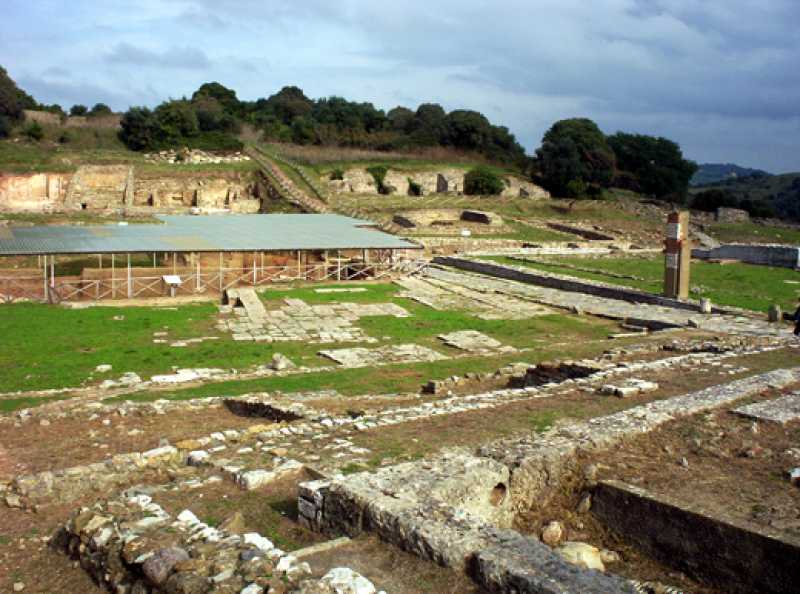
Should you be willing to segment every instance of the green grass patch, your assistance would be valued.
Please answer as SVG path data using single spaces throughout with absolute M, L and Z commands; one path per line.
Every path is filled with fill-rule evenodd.
M 722 265 L 693 260 L 691 271 L 691 298 L 708 297 L 714 304 L 737 307 L 764 312 L 773 304 L 777 303 L 787 310 L 793 310 L 800 294 L 800 283 L 800 274 L 790 269 L 760 266 L 737 263 Z M 653 293 L 662 292 L 664 264 L 661 255 L 650 258 L 632 258 L 614 257 L 602 259 L 594 258 L 568 257 L 548 258 L 548 264 L 526 262 L 504 258 L 490 258 L 501 263 L 515 265 L 633 288 Z M 645 280 L 622 279 L 607 275 L 603 271 L 626 274 Z M 561 264 L 566 264 L 592 269 L 592 273 L 565 267 Z
M 218 335 L 214 327 L 217 311 L 215 304 L 203 303 L 170 308 L 134 307 L 129 308 L 101 307 L 73 310 L 39 304 L 17 304 L 0 307 L 0 392 L 81 386 L 99 364 L 111 364 L 114 371 L 96 379 L 118 376 L 127 371 L 134 371 L 146 379 L 154 374 L 167 373 L 174 367 L 201 367 L 240 368 L 267 362 L 275 352 L 281 352 L 299 364 L 312 366 L 321 364 L 314 346 L 301 343 L 266 344 L 250 342 L 236 342 L 224 333 L 220 339 L 182 348 L 152 343 L 154 331 L 168 331 L 170 340 Z M 118 316 L 125 316 L 122 320 L 113 320 Z
M 10 413 L 15 411 L 30 408 L 34 408 L 51 402 L 68 399 L 68 396 L 53 396 L 51 397 L 28 397 L 16 398 L 0 399 L 0 413 Z
M 371 393 L 417 392 L 426 381 L 474 372 L 492 372 L 509 363 L 523 361 L 532 363 L 565 356 L 578 357 L 594 355 L 606 348 L 605 338 L 613 324 L 563 316 L 547 316 L 562 319 L 539 320 L 541 332 L 527 336 L 519 330 L 519 322 L 508 322 L 510 334 L 512 325 L 517 324 L 517 336 L 510 344 L 528 343 L 524 346 L 537 345 L 527 352 L 496 356 L 469 357 L 439 361 L 382 366 L 377 374 L 374 368 L 348 368 L 322 373 L 313 373 L 223 382 L 168 392 L 144 392 L 120 396 L 110 399 L 117 401 L 150 401 L 159 399 L 180 400 L 226 395 L 233 396 L 253 392 L 282 392 L 287 393 L 335 390 L 346 396 L 356 396 Z M 614 345 L 623 345 L 625 341 L 617 341 Z M 407 317 L 400 322 L 412 320 Z
M 716 223 L 708 227 L 708 233 L 723 243 L 774 243 L 800 245 L 800 230 L 749 223 Z

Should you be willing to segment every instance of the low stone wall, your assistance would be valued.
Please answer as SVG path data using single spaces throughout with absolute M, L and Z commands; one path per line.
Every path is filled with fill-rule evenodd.
M 516 511 L 523 511 L 544 505 L 550 497 L 557 493 L 566 478 L 576 473 L 577 455 L 579 451 L 590 451 L 609 447 L 623 439 L 649 432 L 672 420 L 710 410 L 758 393 L 770 387 L 779 389 L 800 381 L 800 368 L 777 370 L 666 400 L 652 402 L 610 415 L 558 428 L 543 435 L 533 435 L 529 438 L 502 440 L 479 449 L 479 455 L 491 458 L 511 469 L 511 493 Z
M 615 481 L 600 482 L 592 494 L 592 514 L 650 555 L 694 577 L 717 585 L 727 592 L 745 594 L 756 592 L 775 594 L 789 594 L 797 592 L 797 573 L 800 566 L 800 540 L 791 541 L 776 533 L 765 532 L 761 527 L 737 525 L 730 520 L 712 516 L 707 510 L 687 505 L 666 496 L 652 494 L 640 488 Z
M 596 230 L 580 226 L 563 224 L 561 223 L 547 223 L 548 227 L 554 230 L 575 235 L 591 241 L 614 241 L 614 237 Z
M 698 303 L 673 299 L 632 289 L 603 284 L 537 271 L 533 269 L 524 269 L 506 266 L 489 262 L 453 257 L 440 257 L 433 258 L 433 263 L 490 276 L 566 291 L 582 293 L 610 299 L 616 299 L 633 303 L 641 303 L 662 306 L 691 311 L 701 311 Z M 712 313 L 729 313 L 726 309 L 714 308 Z
M 733 223 L 750 222 L 750 217 L 748 211 L 734 208 L 721 207 L 716 210 L 715 217 L 715 221 L 722 223 Z
M 800 267 L 800 248 L 794 246 L 782 245 L 727 244 L 716 248 L 708 249 L 692 249 L 692 258 L 704 259 L 737 260 L 749 264 L 790 268 L 795 269 Z
M 419 556 L 468 573 L 482 586 L 491 592 L 538 592 L 552 594 L 579 592 L 586 594 L 634 593 L 634 589 L 622 579 L 592 571 L 583 570 L 571 565 L 538 540 L 500 527 L 510 524 L 510 498 L 507 491 L 508 467 L 459 450 L 449 452 L 435 459 L 384 468 L 373 474 L 363 473 L 333 481 L 313 481 L 301 485 L 298 503 L 302 522 L 312 528 L 332 533 L 346 533 L 352 536 L 368 531 L 377 533 L 381 538 Z

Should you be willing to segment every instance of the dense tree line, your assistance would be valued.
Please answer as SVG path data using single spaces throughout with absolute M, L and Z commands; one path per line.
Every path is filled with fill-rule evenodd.
M 576 199 L 601 196 L 604 189 L 615 187 L 627 189 L 663 200 L 678 203 L 685 203 L 690 179 L 698 167 L 695 163 L 685 159 L 678 144 L 665 138 L 619 132 L 607 137 L 593 121 L 583 117 L 557 121 L 546 133 L 538 150 L 534 173 L 545 187 L 556 196 Z
M 298 87 L 285 87 L 269 97 L 250 102 L 239 100 L 234 91 L 218 83 L 206 83 L 191 98 L 165 102 L 154 110 L 138 107 L 130 109 L 124 116 L 122 138 L 133 150 L 152 149 L 183 144 L 190 145 L 212 133 L 219 141 L 226 135 L 233 135 L 244 122 L 260 130 L 266 140 L 294 143 L 369 148 L 384 150 L 412 149 L 418 147 L 441 146 L 483 154 L 489 159 L 523 168 L 527 161 L 524 149 L 507 128 L 491 124 L 485 116 L 475 111 L 459 110 L 448 113 L 438 104 L 423 104 L 416 111 L 403 107 L 394 108 L 387 113 L 370 103 L 349 101 L 338 96 L 312 100 Z
M 293 143 L 356 147 L 384 150 L 411 150 L 424 147 L 446 147 L 479 154 L 494 162 L 528 172 L 555 196 L 575 199 L 600 197 L 606 188 L 619 187 L 676 203 L 685 203 L 690 178 L 698 168 L 694 162 L 685 159 L 679 145 L 669 139 L 621 132 L 607 137 L 591 119 L 577 118 L 558 121 L 545 134 L 535 158 L 529 158 L 508 128 L 494 125 L 481 113 L 468 110 L 445 111 L 442 106 L 432 103 L 422 104 L 415 110 L 400 106 L 385 112 L 370 103 L 349 101 L 339 96 L 312 100 L 299 87 L 287 86 L 271 96 L 253 101 L 240 101 L 234 91 L 216 82 L 203 84 L 190 98 L 166 101 L 155 108 L 132 107 L 122 117 L 120 138 L 132 150 L 155 150 L 185 146 L 213 150 L 239 150 L 243 145 L 237 138 L 243 124 L 253 126 L 267 140 Z M 21 121 L 24 109 L 43 109 L 66 116 L 59 105 L 42 106 L 17 86 L 0 67 L 0 135 L 7 134 L 13 124 Z M 109 107 L 100 102 L 90 109 L 83 104 L 70 108 L 70 115 L 94 117 L 112 113 Z

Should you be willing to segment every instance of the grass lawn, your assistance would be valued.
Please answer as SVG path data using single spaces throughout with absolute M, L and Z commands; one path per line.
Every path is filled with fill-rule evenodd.
M 800 283 L 800 274 L 789 269 L 759 266 L 737 263 L 722 265 L 693 260 L 690 281 L 692 298 L 709 297 L 713 303 L 724 306 L 732 306 L 764 312 L 775 302 L 787 310 L 793 310 L 800 294 Z M 649 258 L 634 258 L 616 257 L 604 258 L 558 257 L 548 258 L 548 264 L 525 262 L 503 258 L 490 258 L 501 263 L 526 266 L 531 268 L 624 286 L 631 287 L 654 293 L 661 293 L 663 284 L 663 260 L 660 255 Z M 621 279 L 606 275 L 604 271 L 625 274 L 638 277 L 644 280 Z M 582 267 L 593 271 L 582 271 L 566 268 L 562 264 Z
M 351 368 L 328 372 L 223 382 L 168 392 L 144 392 L 116 397 L 110 400 L 154 401 L 161 398 L 179 400 L 227 395 L 232 396 L 255 392 L 282 392 L 286 393 L 334 390 L 346 396 L 357 396 L 365 394 L 386 394 L 418 391 L 423 384 L 430 380 L 447 378 L 453 375 L 463 375 L 469 372 L 492 372 L 509 363 L 522 361 L 533 363 L 556 358 L 597 356 L 610 345 L 605 339 L 608 332 L 607 327 L 602 338 L 594 340 L 574 334 L 561 334 L 557 341 L 551 338 L 536 349 L 522 353 L 498 356 L 482 356 L 432 362 L 387 365 L 377 370 L 373 368 Z M 624 346 L 625 341 L 614 341 L 614 346 Z
M 262 343 L 233 341 L 228 334 L 219 334 L 214 326 L 217 310 L 213 303 L 168 307 L 97 307 L 73 310 L 39 304 L 17 304 L 0 307 L 0 392 L 78 387 L 85 383 L 99 364 L 113 365 L 112 373 L 93 376 L 95 381 L 116 377 L 131 370 L 146 379 L 156 374 L 168 373 L 175 367 L 245 368 L 269 361 L 274 353 L 280 352 L 298 364 L 310 367 L 329 365 L 329 361 L 316 355 L 320 349 L 360 345 L 323 345 L 298 342 Z M 459 354 L 436 339 L 437 334 L 464 329 L 476 329 L 515 347 L 537 347 L 568 340 L 603 340 L 612 326 L 609 322 L 558 315 L 545 316 L 519 321 L 485 321 L 459 311 L 440 312 L 395 295 L 400 289 L 391 283 L 363 285 L 368 290 L 362 293 L 316 293 L 313 287 L 268 290 L 261 293 L 268 306 L 279 306 L 280 300 L 289 297 L 301 298 L 309 303 L 358 302 L 362 303 L 395 302 L 407 309 L 413 316 L 408 318 L 382 316 L 362 318 L 357 324 L 381 344 L 410 342 L 430 346 L 444 353 Z M 268 378 L 260 382 L 235 382 L 231 384 L 214 384 L 200 390 L 201 395 L 211 395 L 241 385 L 243 391 L 258 389 L 296 391 L 324 389 L 333 381 L 338 389 L 343 387 L 339 382 L 352 383 L 353 394 L 373 385 L 381 391 L 394 391 L 397 380 L 406 388 L 417 387 L 438 370 L 445 376 L 469 371 L 476 361 L 446 361 L 441 363 L 403 366 L 376 377 L 371 369 L 283 378 Z M 177 348 L 153 343 L 153 332 L 167 331 L 169 340 L 206 336 L 221 336 L 218 340 Z M 16 410 L 45 400 L 18 399 L 0 401 L 0 410 Z M 492 362 L 485 370 L 494 369 L 502 363 Z
M 769 226 L 752 223 L 715 223 L 709 227 L 708 233 L 723 243 L 775 243 L 800 245 L 800 230 Z
M 280 351 L 302 365 L 320 365 L 321 361 L 315 354 L 315 346 L 298 343 L 267 344 L 232 341 L 229 336 L 184 348 L 174 348 L 166 344 L 153 344 L 153 332 L 167 330 L 171 339 L 218 335 L 214 325 L 216 307 L 211 303 L 168 308 L 133 307 L 129 308 L 97 307 L 80 310 L 72 310 L 40 304 L 17 304 L 0 306 L 0 392 L 80 386 L 99 364 L 111 364 L 114 370 L 103 377 L 117 377 L 127 371 L 137 372 L 145 379 L 154 374 L 167 373 L 174 367 L 199 367 L 240 368 L 269 361 L 273 353 Z M 117 316 L 124 316 L 123 320 L 113 320 Z

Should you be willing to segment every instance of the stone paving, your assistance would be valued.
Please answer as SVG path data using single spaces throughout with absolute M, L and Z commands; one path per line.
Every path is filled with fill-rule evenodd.
M 757 336 L 773 336 L 791 339 L 792 335 L 788 328 L 747 316 L 707 314 L 671 307 L 630 302 L 582 293 L 550 288 L 436 266 L 429 266 L 420 275 L 425 279 L 432 279 L 458 286 L 526 299 L 549 306 L 613 319 L 639 321 L 669 327 L 690 327 L 717 333 Z M 517 268 L 506 267 L 509 271 Z
M 734 410 L 735 413 L 758 420 L 782 424 L 800 420 L 800 391 L 778 399 L 756 403 L 740 407 Z
M 407 311 L 394 303 L 362 304 L 344 302 L 332 304 L 310 305 L 299 299 L 285 299 L 283 306 L 273 310 L 264 309 L 263 314 L 256 308 L 257 313 L 255 317 L 250 316 L 251 309 L 227 306 L 220 306 L 221 318 L 217 326 L 218 330 L 231 332 L 235 341 L 279 342 L 296 341 L 316 343 L 374 343 L 378 340 L 368 336 L 354 324 L 362 317 L 381 316 L 390 316 L 400 318 L 411 317 Z
M 344 366 L 351 367 L 361 367 L 382 364 L 428 362 L 448 359 L 448 357 L 429 348 L 414 344 L 402 344 L 400 345 L 388 345 L 372 349 L 359 347 L 355 348 L 328 350 L 321 350 L 318 354 Z
M 481 287 L 470 287 L 441 281 L 428 275 L 403 277 L 394 282 L 406 290 L 399 295 L 416 301 L 439 311 L 456 310 L 466 311 L 481 319 L 490 320 L 523 319 L 553 313 L 550 309 L 539 304 L 511 295 L 499 293 L 493 290 L 485 290 Z
M 441 340 L 448 346 L 474 354 L 486 354 L 513 353 L 517 351 L 514 347 L 505 346 L 500 342 L 482 333 L 472 330 L 463 330 L 437 336 Z

